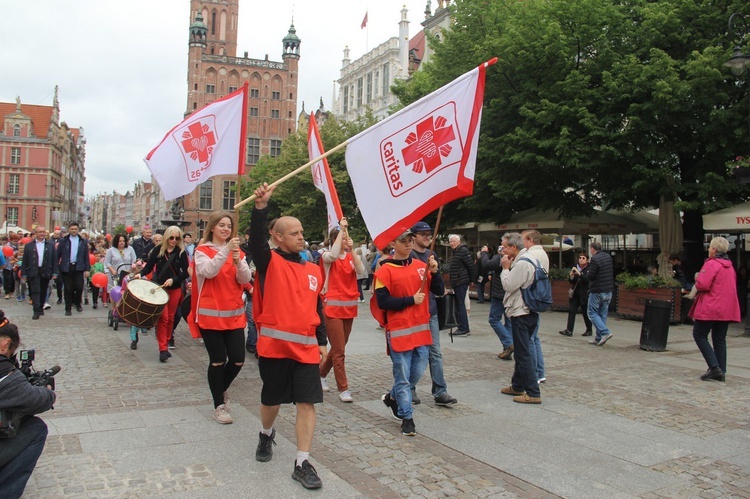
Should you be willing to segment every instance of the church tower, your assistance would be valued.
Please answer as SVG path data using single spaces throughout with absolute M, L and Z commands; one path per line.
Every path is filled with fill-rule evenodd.
M 206 53 L 210 55 L 226 55 L 235 58 L 237 49 L 237 31 L 239 0 L 216 0 L 212 1 L 200 0 L 191 0 L 191 21 L 195 20 L 198 14 L 202 16 L 206 29 Z

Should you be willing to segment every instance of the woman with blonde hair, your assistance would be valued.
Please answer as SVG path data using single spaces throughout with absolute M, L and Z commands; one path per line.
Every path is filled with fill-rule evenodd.
M 740 322 L 740 310 L 737 297 L 736 280 L 736 273 L 727 254 L 729 243 L 724 237 L 715 237 L 710 242 L 707 259 L 697 277 L 695 283 L 697 294 L 689 315 L 694 321 L 693 338 L 709 368 L 700 378 L 704 381 L 724 381 L 727 368 L 726 334 L 730 322 Z M 708 333 L 711 333 L 712 345 L 708 341 Z
M 182 282 L 189 278 L 188 269 L 188 258 L 182 242 L 182 230 L 176 226 L 170 226 L 165 231 L 161 244 L 155 247 L 150 251 L 148 260 L 145 266 L 133 276 L 136 280 L 153 272 L 152 282 L 163 287 L 167 293 L 169 297 L 156 326 L 156 333 L 159 349 L 159 362 L 166 362 L 171 355 L 168 350 L 168 342 L 171 335 L 175 312 L 180 303 L 182 296 Z
M 214 418 L 220 425 L 233 423 L 228 406 L 229 398 L 227 390 L 243 366 L 245 357 L 245 341 L 244 330 L 246 325 L 245 306 L 243 299 L 244 285 L 251 281 L 251 270 L 240 247 L 240 242 L 233 216 L 227 213 L 216 212 L 210 216 L 203 237 L 193 254 L 193 284 L 191 310 L 188 322 L 194 337 L 202 337 L 209 356 L 207 378 L 215 409 Z

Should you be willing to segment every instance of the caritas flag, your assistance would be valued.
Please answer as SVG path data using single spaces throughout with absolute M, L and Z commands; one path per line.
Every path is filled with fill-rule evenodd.
M 328 231 L 338 226 L 343 215 L 335 187 L 330 171 L 327 159 L 324 158 L 319 161 L 311 165 L 313 182 L 316 188 L 324 194 L 326 202 L 328 221 Z M 315 118 L 312 112 L 309 119 L 308 136 L 308 149 L 310 161 L 324 154 L 322 142 Z
M 485 68 L 497 60 L 492 59 L 350 139 L 346 151 L 346 164 L 360 211 L 377 247 L 382 248 L 426 215 L 452 200 L 472 194 L 485 82 Z
M 162 190 L 165 200 L 171 200 L 191 192 L 200 184 L 212 176 L 224 174 L 244 174 L 245 129 L 247 100 L 247 84 L 240 89 L 210 104 L 195 112 L 167 133 L 160 143 L 148 154 L 144 160 Z

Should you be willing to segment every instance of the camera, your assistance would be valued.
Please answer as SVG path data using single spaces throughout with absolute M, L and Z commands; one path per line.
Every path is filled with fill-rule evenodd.
M 35 348 L 28 350 L 22 350 L 17 354 L 21 364 L 19 369 L 33 386 L 50 387 L 53 391 L 55 387 L 54 377 L 61 369 L 59 365 L 40 372 L 33 369 L 33 362 L 35 358 Z M 16 435 L 22 419 L 24 415 L 5 410 L 0 410 L 0 439 L 5 438 L 11 438 Z

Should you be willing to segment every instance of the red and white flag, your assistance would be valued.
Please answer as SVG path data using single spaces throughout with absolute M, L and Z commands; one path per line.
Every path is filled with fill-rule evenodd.
M 366 13 L 361 24 L 361 29 L 363 29 L 366 27 L 368 20 L 368 12 L 366 12 Z
M 214 102 L 195 112 L 167 133 L 160 143 L 148 154 L 144 160 L 162 190 L 165 200 L 171 200 L 191 192 L 200 184 L 210 177 L 223 174 L 244 174 L 245 133 L 247 98 L 247 84 L 240 89 Z
M 346 164 L 360 211 L 376 246 L 382 248 L 426 215 L 450 201 L 472 194 L 485 82 L 485 68 L 497 60 L 492 59 L 350 139 L 346 151 Z
M 311 165 L 313 182 L 316 188 L 324 194 L 326 202 L 328 221 L 328 231 L 338 226 L 343 215 L 333 180 L 330 171 L 327 159 L 324 158 L 319 161 Z M 314 114 L 310 114 L 308 133 L 308 149 L 310 161 L 324 154 L 322 142 Z

